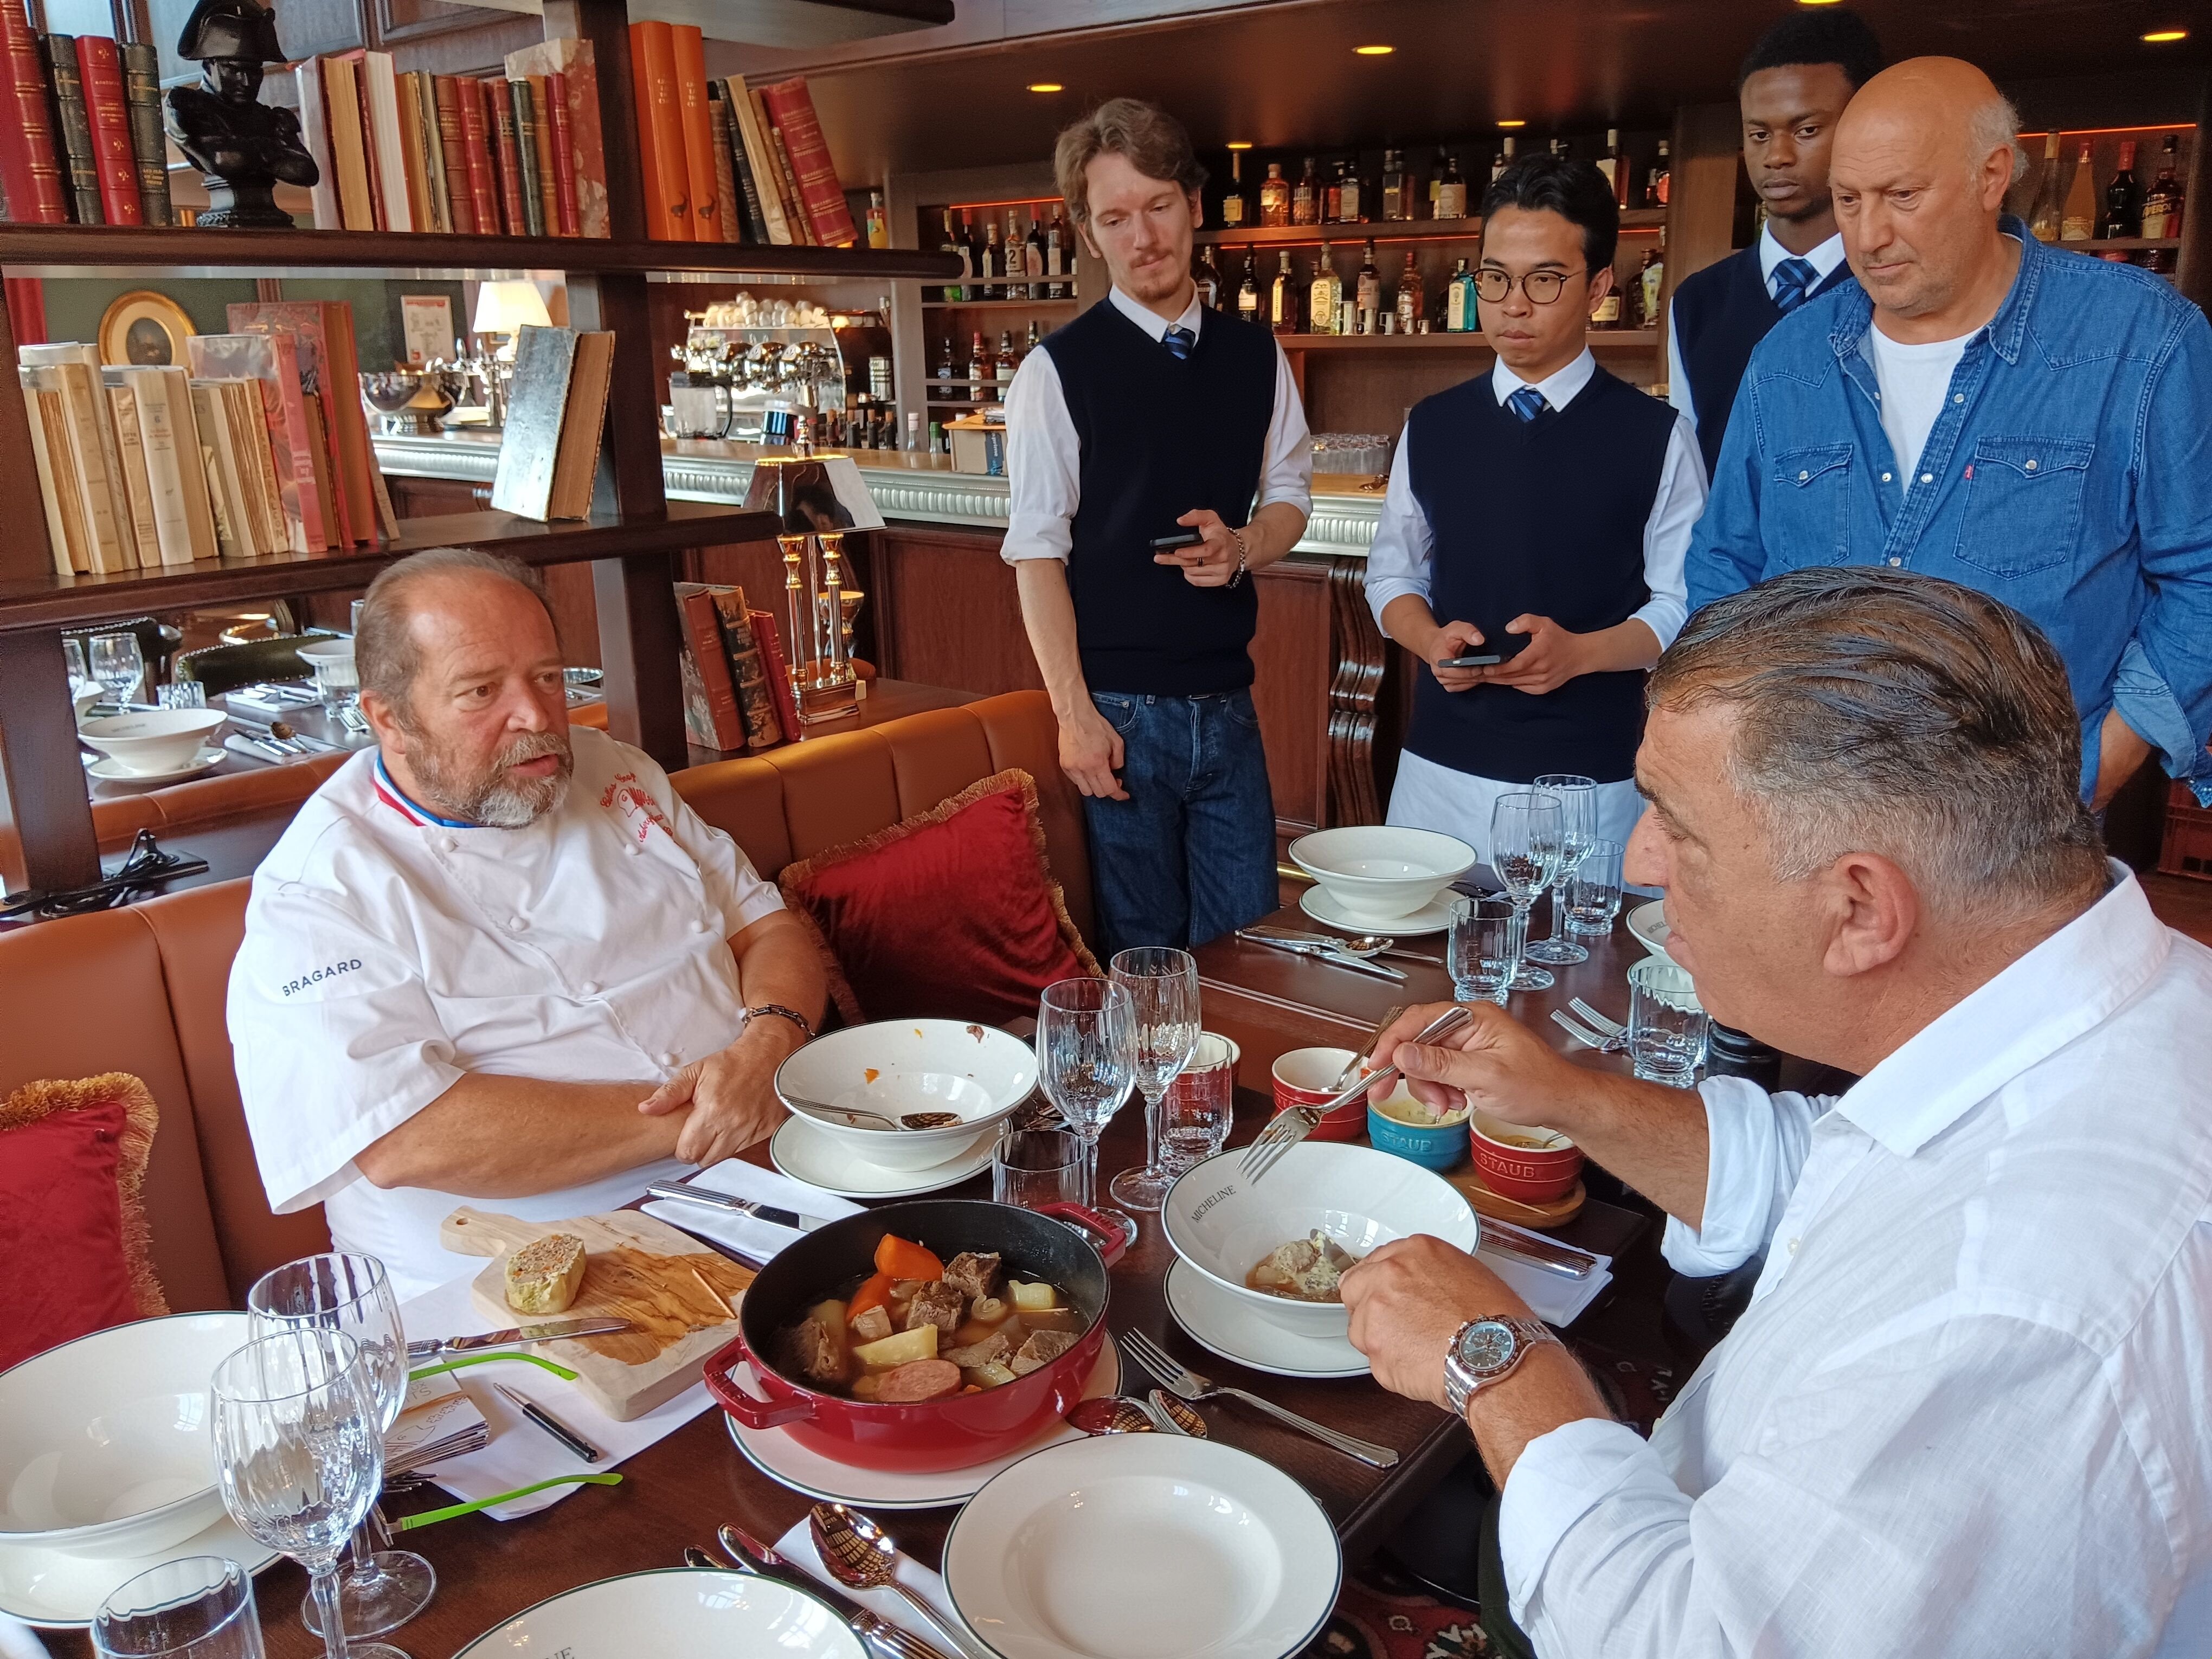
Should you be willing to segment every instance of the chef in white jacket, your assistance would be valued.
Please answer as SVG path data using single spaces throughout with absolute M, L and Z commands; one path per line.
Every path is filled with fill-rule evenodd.
M 481 1266 L 440 1247 L 439 1223 L 463 1200 L 542 1221 L 607 1210 L 636 1198 L 648 1183 L 726 1157 L 770 1133 L 783 1116 L 771 1085 L 775 1066 L 809 1036 L 823 1005 L 823 975 L 810 940 L 731 838 L 697 818 L 650 757 L 597 730 L 568 727 L 562 658 L 550 611 L 524 568 L 483 552 L 438 549 L 393 565 L 369 588 L 356 635 L 362 706 L 379 738 L 315 792 L 257 872 L 228 990 L 228 1022 L 241 1094 L 267 1197 L 278 1213 L 323 1203 L 336 1245 L 382 1257 L 404 1297 Z

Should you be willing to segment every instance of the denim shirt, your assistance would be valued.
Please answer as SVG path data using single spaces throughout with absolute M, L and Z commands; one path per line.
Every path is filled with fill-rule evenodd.
M 2083 728 L 2083 793 L 2094 787 L 2100 723 L 2116 703 L 2127 724 L 2163 753 L 2166 769 L 2212 797 L 2212 325 L 2160 278 L 2136 269 L 2045 247 L 2008 215 L 2001 228 L 2021 243 L 2021 267 L 2004 304 L 1967 342 L 1909 488 L 1888 480 L 1899 470 L 1881 421 L 1880 388 L 1866 346 L 1873 302 L 1855 280 L 1798 308 L 1756 348 L 1735 404 L 1709 501 L 1686 560 L 1692 610 L 1789 568 L 1871 563 L 1942 577 L 1999 598 L 2038 623 L 2063 659 Z

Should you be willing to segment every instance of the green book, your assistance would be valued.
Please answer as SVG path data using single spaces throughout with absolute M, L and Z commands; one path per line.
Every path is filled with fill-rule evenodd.
M 544 220 L 543 190 L 538 161 L 538 118 L 532 88 L 527 80 L 515 79 L 507 82 L 514 121 L 520 179 L 525 234 L 536 237 L 549 234 Z

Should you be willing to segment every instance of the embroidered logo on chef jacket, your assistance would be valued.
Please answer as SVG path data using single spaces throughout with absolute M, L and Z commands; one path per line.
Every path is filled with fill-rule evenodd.
M 641 846 L 648 839 L 653 828 L 657 827 L 673 842 L 673 830 L 659 806 L 632 771 L 617 774 L 599 798 L 599 805 L 617 819 L 624 832 Z
M 349 959 L 341 960 L 317 968 L 296 979 L 286 981 L 281 987 L 281 994 L 289 999 L 295 994 L 311 985 L 343 974 L 359 971 L 363 965 L 359 957 Z

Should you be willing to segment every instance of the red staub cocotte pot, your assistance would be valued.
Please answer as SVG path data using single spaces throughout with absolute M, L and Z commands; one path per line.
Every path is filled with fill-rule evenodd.
M 919 1473 L 967 1467 L 1013 1452 L 1075 1406 L 1108 1339 L 1109 1268 L 1126 1248 L 1121 1230 L 1080 1205 L 1054 1204 L 1036 1211 L 973 1200 L 925 1200 L 886 1205 L 820 1227 L 783 1249 L 760 1273 L 741 1298 L 738 1337 L 708 1360 L 704 1376 L 714 1399 L 736 1420 L 751 1429 L 781 1428 L 808 1449 L 832 1460 L 866 1468 Z M 947 1261 L 962 1250 L 1000 1254 L 1009 1276 L 1054 1283 L 1085 1321 L 1082 1339 L 1048 1365 L 1000 1388 L 923 1402 L 890 1403 L 857 1401 L 820 1390 L 781 1370 L 771 1360 L 779 1333 L 798 1321 L 810 1307 L 872 1273 L 876 1246 L 887 1233 L 920 1243 Z M 731 1375 L 739 1361 L 749 1363 L 761 1395 L 749 1394 Z

